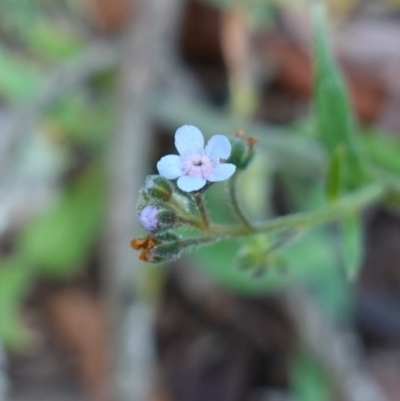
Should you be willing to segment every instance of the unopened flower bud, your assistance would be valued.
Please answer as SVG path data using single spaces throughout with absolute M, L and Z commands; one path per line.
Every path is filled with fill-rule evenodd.
M 173 187 L 170 181 L 166 178 L 162 176 L 158 175 L 151 175 L 146 178 L 145 186 L 144 184 L 144 190 L 147 196 L 152 199 L 157 200 L 161 200 L 166 202 L 170 200 L 173 192 Z
M 245 137 L 243 133 L 239 132 L 236 136 L 231 142 L 232 146 L 232 151 L 230 156 L 227 162 L 234 164 L 238 169 L 244 170 L 249 164 L 252 160 L 255 153 L 254 146 L 257 140 L 252 137 Z
M 173 260 L 179 256 L 180 248 L 180 244 L 179 237 L 173 233 L 167 232 L 162 233 L 158 234 L 154 237 L 157 243 L 150 253 L 149 257 L 149 261 L 153 263 L 159 263 L 168 262 Z
M 156 203 L 151 203 L 143 207 L 139 212 L 139 220 L 142 226 L 146 229 L 150 231 L 166 230 L 173 227 L 176 222 L 176 212 L 171 208 L 161 203 L 155 202 Z
M 146 229 L 150 231 L 156 230 L 158 227 L 158 220 L 157 215 L 159 211 L 159 209 L 155 206 L 148 205 L 143 208 L 139 214 L 139 220 L 142 226 Z

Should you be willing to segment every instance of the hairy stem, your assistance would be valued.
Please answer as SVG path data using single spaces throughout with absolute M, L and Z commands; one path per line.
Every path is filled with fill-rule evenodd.
M 194 195 L 194 199 L 198 209 L 201 219 L 203 223 L 204 227 L 209 227 L 210 225 L 208 216 L 202 197 L 201 193 L 195 193 Z
M 380 201 L 386 194 L 385 187 L 379 183 L 375 183 L 365 187 L 346 196 L 334 203 L 314 211 L 298 213 L 278 218 L 261 223 L 254 226 L 252 231 L 249 231 L 248 227 L 243 225 L 221 226 L 217 226 L 213 227 L 215 234 L 200 239 L 191 239 L 191 245 L 195 244 L 197 240 L 202 244 L 214 242 L 221 239 L 235 237 L 248 236 L 263 233 L 268 233 L 272 232 L 276 233 L 291 230 L 300 230 L 326 223 L 339 219 L 350 213 L 359 211 Z
M 238 173 L 237 173 L 229 180 L 228 185 L 229 196 L 233 212 L 238 220 L 242 223 L 243 226 L 247 227 L 247 228 L 249 232 L 253 231 L 253 229 L 252 225 L 247 218 L 242 210 L 241 206 L 238 199 L 237 192 L 237 183 Z
M 202 221 L 195 219 L 188 218 L 183 216 L 178 216 L 177 218 L 177 222 L 182 224 L 190 226 L 200 231 L 202 231 Z
M 340 199 L 336 202 L 328 205 L 318 210 L 307 212 L 299 213 L 279 218 L 259 224 L 254 230 L 259 233 L 285 231 L 289 229 L 303 229 L 315 225 L 326 223 L 340 218 L 350 213 L 361 210 L 366 207 L 376 203 L 383 198 L 386 193 L 384 186 L 378 183 L 375 183 L 364 187 Z
M 172 196 L 169 202 L 176 210 L 184 216 L 188 218 L 189 218 L 192 216 L 190 212 L 178 201 Z

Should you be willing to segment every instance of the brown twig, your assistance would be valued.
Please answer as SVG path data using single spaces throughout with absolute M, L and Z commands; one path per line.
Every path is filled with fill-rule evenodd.
M 110 148 L 110 196 L 106 259 L 106 268 L 110 314 L 113 318 L 112 327 L 112 348 L 114 359 L 114 385 L 117 401 L 148 399 L 152 386 L 152 374 L 154 349 L 152 338 L 154 313 L 150 304 L 144 300 L 140 285 L 141 275 L 140 263 L 130 248 L 129 243 L 132 236 L 139 228 L 134 211 L 137 195 L 148 170 L 147 165 L 148 154 L 151 147 L 151 118 L 144 107 L 147 96 L 153 87 L 158 85 L 162 79 L 163 48 L 170 48 L 175 37 L 174 30 L 179 28 L 176 18 L 182 5 L 180 0 L 141 0 L 135 2 L 135 17 L 131 21 L 123 42 L 123 58 L 121 68 L 120 125 Z

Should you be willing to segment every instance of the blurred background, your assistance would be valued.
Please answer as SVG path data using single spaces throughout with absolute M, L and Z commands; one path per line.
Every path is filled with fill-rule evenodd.
M 138 226 L 135 208 L 137 194 L 147 174 L 156 173 L 155 164 L 163 154 L 174 153 L 173 132 L 184 123 L 198 126 L 207 137 L 217 133 L 232 135 L 240 128 L 259 138 L 258 156 L 240 184 L 242 202 L 255 220 L 314 208 L 323 202 L 323 169 L 312 126 L 312 32 L 307 1 L 275 0 L 1 0 L 0 13 L 0 400 L 19 401 L 215 401 L 259 401 L 400 400 L 400 219 L 395 212 L 375 206 L 363 218 L 364 249 L 357 249 L 355 258 L 363 265 L 358 279 L 344 284 L 336 225 L 313 230 L 288 250 L 289 266 L 277 268 L 261 258 L 252 266 L 233 258 L 236 249 L 263 249 L 263 240 L 225 242 L 191 253 L 169 266 L 143 265 L 128 243 L 145 232 Z M 400 172 L 400 3 L 396 0 L 333 0 L 329 2 L 331 43 L 344 74 L 366 147 Z M 209 190 L 208 205 L 217 221 L 230 221 L 221 185 Z M 387 147 L 375 139 L 384 136 Z

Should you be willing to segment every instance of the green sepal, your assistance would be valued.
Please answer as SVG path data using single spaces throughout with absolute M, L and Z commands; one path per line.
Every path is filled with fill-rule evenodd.
M 147 192 L 143 187 L 139 192 L 139 195 L 136 207 L 137 211 L 139 212 L 147 205 L 151 202 L 151 198 L 149 196 Z
M 179 236 L 170 232 L 163 232 L 155 234 L 153 237 L 157 244 L 150 252 L 148 261 L 152 263 L 163 263 L 170 262 L 174 260 L 179 257 L 180 252 L 181 248 Z
M 157 214 L 158 224 L 158 230 L 167 230 L 174 227 L 176 224 L 177 220 L 177 216 L 175 211 L 173 208 L 164 206 Z
M 237 137 L 231 141 L 232 149 L 231 154 L 226 163 L 231 163 L 235 165 L 238 169 L 242 170 L 246 169 L 252 160 L 255 154 L 255 150 L 253 145 L 249 145 L 245 138 Z
M 157 175 L 151 175 L 146 178 L 145 184 L 143 189 L 148 197 L 151 199 L 159 200 L 167 202 L 169 201 L 173 193 L 173 186 L 171 182 L 163 176 Z

